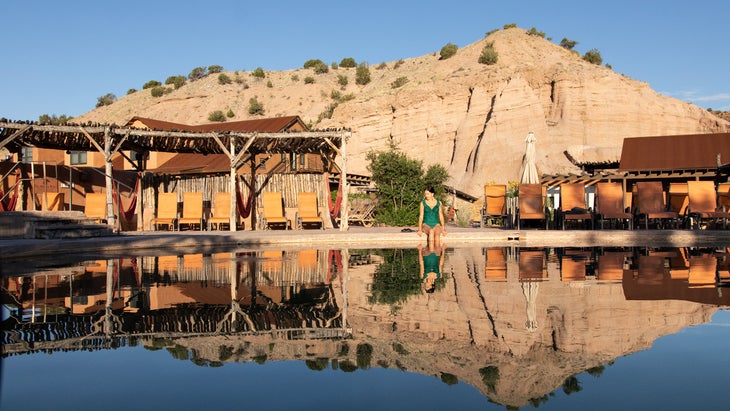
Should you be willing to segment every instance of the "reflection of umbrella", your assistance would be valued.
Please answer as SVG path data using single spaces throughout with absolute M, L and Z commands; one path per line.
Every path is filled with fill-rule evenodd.
M 535 145 L 536 139 L 533 132 L 529 132 L 526 139 L 526 147 L 522 165 L 522 171 L 520 177 L 520 184 L 533 184 L 540 183 L 537 168 L 535 162 L 536 158 L 535 149 Z
M 526 329 L 531 332 L 536 331 L 538 326 L 536 316 L 536 301 L 539 288 L 539 282 L 533 281 L 526 281 L 521 283 L 522 290 L 526 300 L 526 308 L 527 314 Z

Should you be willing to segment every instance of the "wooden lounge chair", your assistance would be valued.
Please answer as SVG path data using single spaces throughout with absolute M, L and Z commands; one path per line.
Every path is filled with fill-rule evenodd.
M 546 188 L 540 184 L 519 184 L 517 219 L 518 229 L 520 229 L 522 220 L 540 220 L 545 221 L 545 226 L 546 230 L 549 220 L 545 202 L 546 192 Z
M 46 192 L 42 194 L 42 210 L 47 211 L 61 211 L 65 209 L 64 198 L 64 193 L 56 192 Z
M 622 282 L 625 274 L 625 265 L 626 259 L 630 256 L 630 252 L 614 251 L 608 251 L 597 257 L 597 263 L 596 278 L 598 281 L 609 282 Z
M 566 254 L 561 257 L 561 266 L 560 270 L 561 276 L 561 281 L 565 282 L 574 281 L 584 281 L 586 278 L 586 267 L 587 259 L 585 255 L 579 254 Z
M 718 202 L 718 208 L 723 211 L 730 211 L 730 183 L 720 183 L 717 188 Z
M 540 249 L 536 250 L 522 249 L 519 253 L 519 277 L 520 281 L 531 281 L 547 279 L 546 260 L 546 256 L 544 250 Z
M 295 217 L 296 225 L 297 229 L 302 229 L 308 226 L 318 225 L 320 229 L 324 229 L 324 221 L 317 207 L 317 196 L 315 192 L 298 192 L 297 197 L 297 211 Z
M 624 195 L 621 183 L 613 182 L 603 182 L 596 185 L 596 217 L 600 222 L 601 229 L 604 229 L 604 222 L 614 220 L 622 224 L 626 223 L 629 229 L 633 229 L 633 215 L 627 211 L 624 205 Z
M 670 257 L 670 268 L 669 273 L 671 279 L 678 279 L 687 280 L 689 276 L 689 262 L 685 248 L 679 248 L 678 253 L 674 256 Z
M 480 226 L 483 228 L 491 223 L 498 222 L 497 226 L 504 226 L 507 218 L 506 203 L 506 185 L 490 184 L 486 184 L 485 189 L 484 206 L 481 212 Z
M 161 226 L 165 226 L 170 230 L 177 230 L 177 212 L 178 208 L 177 193 L 174 192 L 170 193 L 158 193 L 157 212 L 157 217 L 151 220 L 152 227 L 156 230 Z
M 285 229 L 285 230 L 290 228 L 290 224 L 284 214 L 284 210 L 282 196 L 281 192 L 262 192 L 263 209 L 261 223 L 262 229 L 270 229 L 274 227 L 279 227 Z
M 107 223 L 106 197 L 105 193 L 90 193 L 86 193 L 84 211 L 86 217 L 100 223 Z
M 369 227 L 373 225 L 375 220 L 374 215 L 374 211 L 378 201 L 371 199 L 358 198 L 351 201 L 348 218 L 349 224 L 358 223 L 366 227 Z
M 565 229 L 566 221 L 581 221 L 585 222 L 590 221 L 591 229 L 595 228 L 592 211 L 587 208 L 586 201 L 585 188 L 584 184 L 576 183 L 564 183 L 560 185 L 560 219 L 563 231 Z
M 485 276 L 488 281 L 507 281 L 507 266 L 505 254 L 505 249 L 502 247 L 496 247 L 494 248 L 486 248 L 485 253 L 486 260 L 485 267 Z
M 723 228 L 727 228 L 727 222 L 730 217 L 730 212 L 718 210 L 717 203 L 717 195 L 713 181 L 688 181 L 688 200 L 687 215 L 691 218 L 693 228 L 699 228 L 703 227 L 702 223 L 706 221 L 711 225 L 716 225 L 721 221 Z
M 717 259 L 715 255 L 711 254 L 701 254 L 699 255 L 690 255 L 689 260 L 689 268 L 688 283 L 691 288 L 715 288 L 717 281 Z
M 202 192 L 183 192 L 183 212 L 182 216 L 178 221 L 178 230 L 181 230 L 183 226 L 193 229 L 197 226 L 198 230 L 203 231 L 203 199 Z
M 634 198 L 634 210 L 639 223 L 643 221 L 647 230 L 651 221 L 656 222 L 658 226 L 664 226 L 668 224 L 678 227 L 679 223 L 679 214 L 674 211 L 668 210 L 665 201 L 662 183 L 658 181 L 650 182 L 636 182 L 636 192 Z
M 208 220 L 208 226 L 209 230 L 215 229 L 220 230 L 223 225 L 230 227 L 230 216 L 231 206 L 230 202 L 231 198 L 229 192 L 217 192 L 215 196 L 215 202 L 212 215 Z

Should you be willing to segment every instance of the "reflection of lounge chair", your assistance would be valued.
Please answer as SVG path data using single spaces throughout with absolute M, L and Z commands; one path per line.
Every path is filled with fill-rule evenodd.
M 662 284 L 665 280 L 668 270 L 667 265 L 665 262 L 668 256 L 660 254 L 651 254 L 649 255 L 640 255 L 638 259 L 637 276 L 638 276 L 637 283 L 645 285 L 655 285 Z
M 86 217 L 100 223 L 107 223 L 106 202 L 106 193 L 91 193 L 86 193 L 84 212 Z
M 702 227 L 702 222 L 705 221 L 716 224 L 721 221 L 724 229 L 727 227 L 727 221 L 730 216 L 730 212 L 724 211 L 719 211 L 717 207 L 717 196 L 713 181 L 688 181 L 688 196 L 689 198 L 687 210 L 694 227 L 698 228 Z
M 586 256 L 579 254 L 566 254 L 561 257 L 561 281 L 584 281 L 586 278 Z
M 42 194 L 42 210 L 47 211 L 60 211 L 65 209 L 64 198 L 64 193 L 54 192 L 46 192 Z
M 616 251 L 610 251 L 598 256 L 597 262 L 596 279 L 600 281 L 622 282 L 625 271 L 625 265 L 626 259 L 631 253 Z
M 172 193 L 158 193 L 157 212 L 157 217 L 152 219 L 151 223 L 154 229 L 158 229 L 162 225 L 166 226 L 171 230 L 175 230 L 177 226 L 177 210 L 178 206 L 177 197 L 177 193 L 172 192 Z
M 686 248 L 679 248 L 678 253 L 674 256 L 670 257 L 670 268 L 669 273 L 671 279 L 682 279 L 686 280 L 689 276 L 689 262 L 686 255 Z
M 546 229 L 548 223 L 547 212 L 545 202 L 546 192 L 546 188 L 540 184 L 520 184 L 519 188 L 517 218 L 518 224 L 518 229 L 520 229 L 522 219 L 523 220 L 544 220 Z
M 547 278 L 546 263 L 546 258 L 544 250 L 530 250 L 524 249 L 519 251 L 519 278 L 521 281 L 542 280 Z
M 730 211 L 730 183 L 720 183 L 717 188 L 718 202 L 718 208 L 722 211 Z
M 596 185 L 596 217 L 600 220 L 601 229 L 604 229 L 604 222 L 608 220 L 615 220 L 622 223 L 627 222 L 628 228 L 632 229 L 632 223 L 633 217 L 631 213 L 627 212 L 624 203 L 624 196 L 622 184 L 615 182 L 603 182 Z
M 197 226 L 199 230 L 203 231 L 203 201 L 202 192 L 185 192 L 183 195 L 183 212 L 182 216 L 178 221 L 178 230 L 182 229 L 183 226 L 187 226 L 188 228 L 193 229 Z
M 485 254 L 486 258 L 485 271 L 486 280 L 497 281 L 505 281 L 507 278 L 507 271 L 505 253 L 505 249 L 502 247 L 498 247 L 494 248 L 487 248 Z
M 297 210 L 295 218 L 297 229 L 302 229 L 308 226 L 314 225 L 318 225 L 320 229 L 324 229 L 323 220 L 317 206 L 317 196 L 315 192 L 299 192 L 297 195 Z
M 636 193 L 634 197 L 634 208 L 640 224 L 642 220 L 646 229 L 648 229 L 650 222 L 654 221 L 658 224 L 663 226 L 663 223 L 670 223 L 677 227 L 679 216 L 677 212 L 668 210 L 665 203 L 664 193 L 661 182 L 655 181 L 650 182 L 636 182 Z
M 214 228 L 220 230 L 222 225 L 230 226 L 230 199 L 231 201 L 230 193 L 226 192 L 217 192 L 215 196 L 215 202 L 212 216 L 208 220 L 208 225 L 211 230 Z
M 262 194 L 263 206 L 263 214 L 261 222 L 262 229 L 270 229 L 274 227 L 280 227 L 286 229 L 290 228 L 288 221 L 284 214 L 283 200 L 281 192 L 265 192 Z
M 593 229 L 593 215 L 586 205 L 585 186 L 579 183 L 564 183 L 560 185 L 560 220 L 562 225 L 562 229 L 565 229 L 566 220 L 575 221 L 589 221 Z
M 717 259 L 717 280 L 719 285 L 727 286 L 730 282 L 730 255 L 729 253 L 730 249 L 726 248 L 722 252 L 716 255 Z
M 667 201 L 669 210 L 677 212 L 681 216 L 686 214 L 688 203 L 688 187 L 687 183 L 669 183 L 668 197 Z
M 691 255 L 689 258 L 689 270 L 688 283 L 691 288 L 696 288 L 715 287 L 717 279 L 717 258 L 712 254 L 701 254 L 699 255 Z
M 481 212 L 480 226 L 483 227 L 498 220 L 500 226 L 504 226 L 507 217 L 506 206 L 506 185 L 488 184 L 485 187 L 484 207 Z

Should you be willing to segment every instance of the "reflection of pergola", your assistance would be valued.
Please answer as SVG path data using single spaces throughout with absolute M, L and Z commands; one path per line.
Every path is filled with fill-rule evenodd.
M 235 192 L 236 171 L 248 161 L 254 161 L 257 154 L 297 153 L 302 154 L 314 153 L 325 157 L 328 163 L 334 165 L 336 156 L 341 156 L 341 178 L 344 204 L 347 204 L 346 142 L 351 134 L 349 130 L 319 131 L 276 133 L 250 133 L 219 131 L 200 132 L 158 131 L 108 125 L 83 126 L 79 125 L 56 126 L 19 123 L 0 122 L 0 149 L 6 147 L 12 152 L 19 152 L 22 146 L 75 151 L 98 151 L 104 155 L 105 163 L 108 223 L 114 225 L 112 189 L 112 156 L 120 154 L 131 163 L 135 164 L 122 150 L 129 150 L 141 153 L 156 151 L 163 152 L 210 154 L 225 154 L 230 159 L 230 193 Z M 231 195 L 230 227 L 234 232 L 236 215 L 235 196 Z M 348 230 L 347 217 L 348 207 L 343 207 L 341 230 Z

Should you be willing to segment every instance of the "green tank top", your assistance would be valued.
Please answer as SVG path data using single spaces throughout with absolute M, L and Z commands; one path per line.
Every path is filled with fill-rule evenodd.
M 433 208 L 429 207 L 429 206 L 424 199 L 422 202 L 423 203 L 424 211 L 423 223 L 431 227 L 434 227 L 440 223 L 439 215 L 440 203 L 438 200 Z

